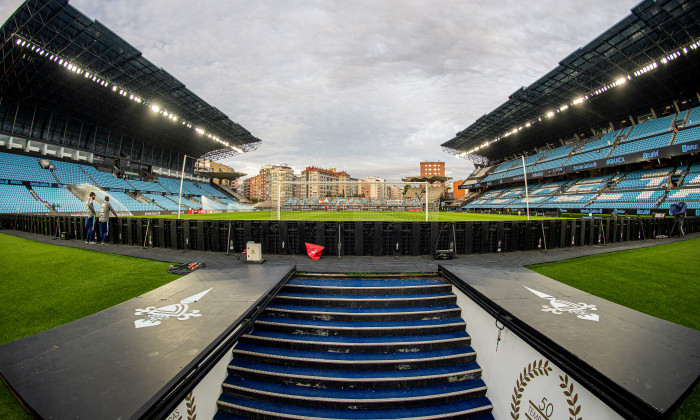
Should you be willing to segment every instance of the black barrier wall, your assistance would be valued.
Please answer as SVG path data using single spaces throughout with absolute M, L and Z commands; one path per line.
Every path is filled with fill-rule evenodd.
M 334 222 L 288 221 L 223 221 L 123 217 L 110 220 L 109 243 L 162 248 L 238 253 L 244 249 L 248 240 L 261 244 L 263 254 L 306 254 L 305 242 L 325 246 L 324 255 L 384 256 L 389 255 L 432 255 L 438 250 L 452 250 L 457 254 L 492 253 L 551 249 L 650 239 L 662 236 L 678 236 L 680 232 L 673 218 L 568 219 L 558 219 L 538 221 L 460 222 Z M 1 227 L 60 238 L 85 240 L 84 218 L 71 216 L 4 214 L 0 216 Z M 700 217 L 687 217 L 684 222 L 684 233 L 700 232 Z

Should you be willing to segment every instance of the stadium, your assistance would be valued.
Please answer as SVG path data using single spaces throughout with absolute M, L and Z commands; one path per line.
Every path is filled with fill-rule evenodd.
M 1 310 L 0 369 L 0 418 L 239 418 L 614 419 L 696 418 L 700 405 L 700 332 L 695 313 L 699 280 L 692 263 L 699 256 L 700 204 L 700 3 L 681 0 L 643 1 L 609 29 L 559 62 L 557 67 L 442 144 L 443 151 L 473 162 L 475 169 L 462 181 L 463 198 L 446 200 L 443 180 L 416 177 L 395 182 L 299 181 L 271 183 L 275 199 L 258 207 L 214 178 L 242 176 L 212 172 L 202 164 L 256 151 L 263 141 L 210 104 L 107 27 L 62 0 L 26 0 L 2 26 L 0 97 L 0 234 L 5 262 L 0 287 L 8 304 Z M 92 192 L 98 207 L 112 203 L 115 215 L 106 222 L 108 247 L 93 246 L 86 205 Z M 87 274 L 77 267 L 97 258 L 105 273 Z M 362 195 L 367 188 L 381 189 L 380 199 Z

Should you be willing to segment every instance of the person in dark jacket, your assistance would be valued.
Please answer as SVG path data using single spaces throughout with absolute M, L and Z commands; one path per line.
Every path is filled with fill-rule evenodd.
M 93 233 L 96 221 L 96 212 L 94 207 L 95 193 L 91 191 L 85 204 L 88 215 L 85 220 L 85 227 L 87 235 L 85 243 L 95 244 L 96 243 L 93 239 Z
M 100 231 L 100 239 L 102 245 L 107 245 L 107 238 L 109 231 L 109 223 L 110 212 L 114 213 L 114 216 L 118 218 L 118 216 L 116 212 L 112 206 L 109 200 L 109 196 L 105 196 L 105 198 L 101 208 L 99 219 Z

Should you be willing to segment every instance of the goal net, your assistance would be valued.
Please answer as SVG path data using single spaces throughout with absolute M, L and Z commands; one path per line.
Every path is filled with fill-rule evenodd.
M 440 198 L 445 189 L 444 185 L 421 182 L 374 182 L 352 181 L 283 181 L 271 184 L 270 197 L 273 205 L 271 213 L 274 220 L 358 221 L 438 221 Z

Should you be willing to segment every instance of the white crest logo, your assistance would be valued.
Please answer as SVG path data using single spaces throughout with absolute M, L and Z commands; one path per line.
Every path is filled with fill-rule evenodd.
M 212 289 L 211 288 L 197 294 L 181 300 L 179 303 L 169 305 L 158 308 L 153 305 L 144 309 L 137 309 L 135 313 L 136 316 L 146 315 L 145 318 L 134 321 L 135 327 L 140 328 L 161 325 L 161 321 L 173 317 L 179 320 L 187 320 L 193 317 L 201 317 L 200 310 L 189 310 L 189 304 L 197 302 Z
M 599 315 L 589 312 L 597 310 L 596 305 L 588 304 L 580 302 L 581 303 L 576 303 L 568 302 L 527 287 L 528 286 L 522 286 L 524 287 L 539 297 L 549 300 L 550 305 L 542 305 L 544 312 L 551 312 L 558 315 L 567 312 L 575 315 L 581 319 L 595 321 L 599 321 Z

